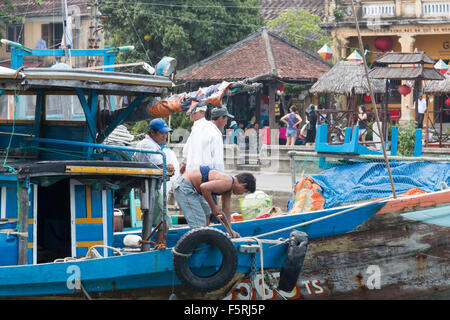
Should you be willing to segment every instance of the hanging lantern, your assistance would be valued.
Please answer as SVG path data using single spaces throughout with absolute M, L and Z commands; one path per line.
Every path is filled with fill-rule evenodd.
M 393 46 L 393 41 L 391 37 L 387 36 L 379 36 L 374 40 L 374 44 L 377 49 L 382 51 L 385 52 L 391 50 Z
M 327 61 L 333 54 L 332 50 L 329 48 L 327 44 L 326 44 L 318 51 L 317 51 L 324 61 Z
M 372 101 L 372 100 L 371 96 L 366 94 L 363 98 L 364 101 L 368 103 Z
M 449 67 L 441 58 L 434 66 L 435 69 L 439 70 L 441 74 L 445 75 L 449 69 Z
M 401 95 L 405 96 L 411 93 L 411 88 L 409 86 L 405 85 L 401 85 L 398 89 L 398 91 Z
M 356 51 L 355 51 L 349 56 L 348 56 L 346 60 L 349 61 L 359 61 L 359 62 L 363 61 L 363 59 L 360 54 Z
M 450 98 L 449 98 L 445 101 L 445 105 L 450 107 Z

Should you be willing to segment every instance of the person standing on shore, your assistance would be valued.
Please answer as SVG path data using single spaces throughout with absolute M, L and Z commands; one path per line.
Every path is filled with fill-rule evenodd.
M 366 106 L 360 105 L 358 109 L 358 119 L 359 133 L 359 137 L 362 143 L 363 144 L 364 144 L 366 140 L 367 130 L 367 115 L 365 107 Z
M 286 124 L 287 125 L 286 134 L 286 145 L 290 146 L 294 146 L 299 135 L 298 132 L 298 125 L 302 122 L 302 118 L 299 115 L 297 109 L 294 105 L 292 105 L 289 110 L 291 112 L 283 116 L 280 120 Z
M 305 111 L 307 115 L 308 121 L 307 126 L 306 128 L 307 132 L 306 141 L 305 139 L 306 146 L 313 146 L 315 142 L 316 134 L 317 114 L 315 109 L 316 107 L 315 105 L 311 104 Z

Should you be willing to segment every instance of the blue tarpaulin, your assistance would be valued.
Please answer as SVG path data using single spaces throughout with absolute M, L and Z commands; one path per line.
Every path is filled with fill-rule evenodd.
M 382 163 L 359 163 L 359 164 L 340 166 L 324 171 L 319 174 L 310 176 L 316 183 L 322 187 L 321 193 L 325 199 L 324 208 L 330 208 L 358 201 L 392 196 L 392 190 L 386 164 Z M 440 190 L 442 181 L 450 187 L 450 163 L 446 162 L 391 162 L 390 166 L 394 183 L 395 190 L 397 195 L 401 194 L 413 188 L 418 188 L 425 192 L 431 192 Z M 292 202 L 292 198 L 288 206 L 288 211 Z

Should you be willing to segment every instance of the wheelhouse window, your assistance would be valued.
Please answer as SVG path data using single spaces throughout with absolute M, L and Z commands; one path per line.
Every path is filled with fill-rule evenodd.
M 5 94 L 0 97 L 0 120 L 34 120 L 35 115 L 36 101 L 36 95 L 17 95 L 17 96 Z
M 50 23 L 48 24 L 42 24 L 41 29 L 41 33 L 42 39 L 44 39 L 48 48 L 51 49 L 59 47 L 61 43 L 63 34 L 63 24 L 61 23 Z
M 46 95 L 46 105 L 45 120 L 64 121 L 84 121 L 86 120 L 84 112 L 80 102 L 78 96 L 74 95 Z
M 8 25 L 6 29 L 6 35 L 8 40 L 16 42 L 22 44 L 24 44 L 24 25 L 22 24 L 11 24 L 13 25 Z M 10 46 L 6 46 L 6 51 L 10 53 Z

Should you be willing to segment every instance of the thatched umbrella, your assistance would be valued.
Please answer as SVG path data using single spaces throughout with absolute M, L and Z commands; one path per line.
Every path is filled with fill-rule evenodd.
M 310 92 L 314 94 L 324 93 L 329 94 L 353 96 L 353 105 L 356 107 L 357 95 L 362 95 L 369 94 L 370 92 L 365 73 L 363 62 L 357 61 L 340 61 L 329 70 L 329 71 L 319 78 L 317 82 L 311 87 Z M 373 79 L 371 82 L 374 93 L 384 93 L 386 88 L 385 80 L 377 80 Z M 352 121 L 351 115 L 347 120 L 347 125 L 351 125 Z M 344 119 L 345 115 L 344 114 L 338 118 Z M 333 111 L 323 110 L 327 112 L 335 112 Z
M 425 81 L 424 90 L 425 93 L 430 95 L 434 95 L 436 96 L 441 95 L 450 94 L 450 75 L 446 74 L 445 80 L 439 81 L 437 80 Z
M 348 95 L 361 94 L 369 94 L 369 87 L 365 76 L 365 72 L 363 62 L 353 61 L 339 61 L 333 68 L 319 78 L 317 82 L 311 87 L 310 92 L 314 94 L 323 93 Z M 381 80 L 374 80 L 371 81 L 374 93 L 385 93 L 385 81 Z

